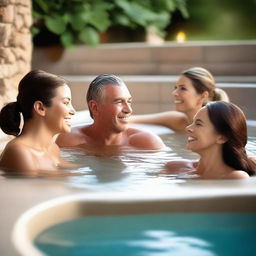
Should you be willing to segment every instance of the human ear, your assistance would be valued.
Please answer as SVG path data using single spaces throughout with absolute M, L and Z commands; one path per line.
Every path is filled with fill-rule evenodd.
M 88 106 L 90 110 L 93 115 L 93 116 L 97 115 L 98 111 L 98 105 L 97 101 L 94 100 L 90 100 L 88 104 Z
M 221 135 L 219 135 L 217 139 L 217 143 L 219 144 L 223 144 L 227 142 L 229 140 L 225 137 L 227 136 Z
M 204 91 L 202 94 L 202 99 L 204 103 L 207 103 L 209 99 L 209 92 L 208 91 Z
M 33 105 L 34 110 L 37 114 L 41 116 L 45 116 L 46 111 L 46 107 L 44 105 L 41 101 L 35 101 Z

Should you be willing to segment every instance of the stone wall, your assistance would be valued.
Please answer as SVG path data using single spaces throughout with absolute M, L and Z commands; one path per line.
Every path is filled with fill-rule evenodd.
M 31 5 L 31 0 L 0 0 L 0 108 L 8 102 L 16 100 L 17 92 L 17 87 L 20 80 L 31 68 L 32 48 L 32 43 L 30 31 L 30 28 L 32 24 Z
M 16 100 L 18 83 L 23 76 L 31 69 L 32 49 L 32 43 L 30 29 L 32 23 L 31 4 L 31 0 L 0 0 L 0 109 L 7 103 Z M 12 136 L 8 136 L 0 130 L 0 149 L 4 148 L 3 147 Z

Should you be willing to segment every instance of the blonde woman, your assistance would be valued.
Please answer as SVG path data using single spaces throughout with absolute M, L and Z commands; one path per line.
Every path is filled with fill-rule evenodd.
M 210 72 L 203 68 L 199 67 L 193 67 L 182 72 L 182 73 L 176 84 L 172 93 L 174 100 L 176 110 L 150 114 L 142 115 L 135 115 L 131 117 L 131 123 L 136 123 L 151 124 L 162 125 L 167 127 L 175 131 L 180 131 L 184 132 L 186 126 L 192 122 L 194 116 L 201 107 L 210 101 L 229 101 L 227 94 L 222 89 L 216 88 L 215 81 L 213 77 Z

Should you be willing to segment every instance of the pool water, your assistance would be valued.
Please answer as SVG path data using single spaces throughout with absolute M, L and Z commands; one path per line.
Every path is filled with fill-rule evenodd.
M 166 149 L 160 151 L 148 150 L 137 150 L 126 148 L 121 155 L 102 157 L 89 154 L 81 150 L 70 149 L 62 149 L 62 157 L 67 160 L 78 164 L 82 167 L 71 171 L 85 175 L 79 176 L 71 176 L 65 181 L 69 186 L 81 188 L 92 191 L 127 191 L 136 190 L 147 191 L 147 189 L 152 190 L 152 186 L 159 191 L 164 189 L 170 187 L 170 184 L 185 183 L 188 178 L 195 178 L 191 175 L 185 174 L 166 174 L 164 166 L 168 161 L 185 158 L 186 159 L 199 159 L 198 155 L 184 148 L 187 142 L 187 135 L 176 133 L 162 135 L 161 136 L 167 147 Z M 247 150 L 249 154 L 256 155 L 256 137 L 254 136 L 250 136 L 247 146 Z M 254 135 L 256 134 L 256 131 L 252 131 Z
M 61 223 L 51 227 L 38 235 L 35 239 L 35 246 L 47 255 L 62 256 L 84 256 L 88 255 L 93 256 L 111 255 L 134 256 L 211 256 L 231 255 L 233 256 L 250 255 L 256 255 L 256 245 L 255 241 L 256 225 L 256 214 L 250 213 L 213 213 L 215 214 L 203 213 L 173 214 L 158 214 L 136 215 L 85 217 Z

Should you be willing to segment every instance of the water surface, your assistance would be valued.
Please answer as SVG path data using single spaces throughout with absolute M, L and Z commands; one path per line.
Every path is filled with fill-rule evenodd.
M 77 219 L 59 224 L 51 227 L 38 235 L 35 240 L 36 246 L 45 253 L 50 256 L 68 256 L 72 255 L 77 256 L 100 256 L 104 255 L 119 256 L 188 256 L 227 256 L 256 255 L 256 245 L 255 241 L 256 223 L 256 214 L 240 214 L 220 213 L 210 214 L 199 213 L 195 214 L 155 214 L 141 215 L 119 216 L 109 216 L 89 217 Z
M 187 135 L 176 133 L 171 133 L 162 135 L 161 136 L 167 146 L 165 150 L 158 151 L 150 150 L 137 150 L 129 148 L 124 149 L 121 155 L 103 157 L 89 154 L 81 150 L 67 149 L 62 149 L 62 155 L 66 160 L 77 163 L 82 167 L 72 171 L 84 174 L 83 176 L 79 176 L 69 177 L 67 181 L 68 185 L 76 187 L 83 188 L 94 191 L 130 191 L 134 189 L 144 191 L 151 190 L 152 186 L 156 189 L 160 190 L 165 188 L 172 184 L 185 183 L 187 178 L 195 178 L 188 174 L 168 174 L 164 173 L 165 168 L 164 167 L 166 162 L 179 159 L 199 159 L 198 155 L 190 151 L 185 149 L 187 141 Z M 247 146 L 248 155 L 256 155 L 256 136 L 250 136 Z

